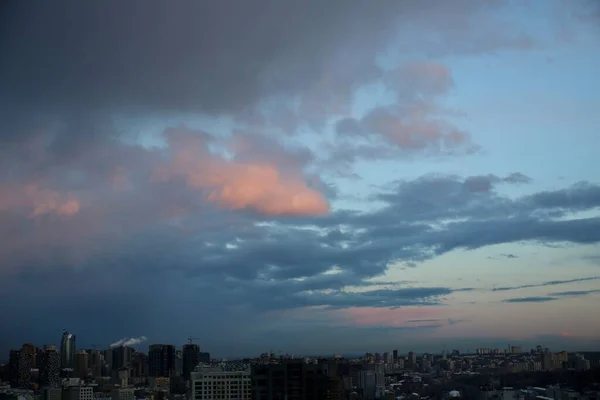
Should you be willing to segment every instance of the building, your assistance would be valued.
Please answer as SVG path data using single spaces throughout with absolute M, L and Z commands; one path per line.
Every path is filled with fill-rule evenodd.
M 47 387 L 49 388 L 44 388 L 42 392 L 42 399 L 45 400 L 62 400 L 62 388 L 58 387 Z
M 226 400 L 248 400 L 252 398 L 251 387 L 251 368 L 246 364 L 222 364 L 215 366 L 200 365 L 191 374 L 191 400 L 211 400 L 215 399 Z
M 75 335 L 74 335 L 65 330 L 64 329 L 61 341 L 61 350 L 60 348 L 61 356 L 61 368 L 74 369 L 75 367 L 76 340 Z
M 31 359 L 31 367 L 33 368 L 37 368 L 36 361 L 36 352 L 37 354 L 36 348 L 33 344 L 29 343 L 25 343 L 27 344 L 23 344 L 21 351 L 24 353 L 29 354 Z
M 128 346 L 120 346 L 112 349 L 112 370 L 117 370 L 123 368 L 130 368 L 132 365 L 133 349 Z
M 199 363 L 210 363 L 211 359 L 210 354 L 209 352 L 200 352 L 199 357 Z
M 55 347 L 46 347 L 39 355 L 40 378 L 40 382 L 43 386 L 52 387 L 56 387 L 60 386 L 60 354 L 57 352 Z
M 102 376 L 102 370 L 104 363 L 104 359 L 103 355 L 101 351 L 94 348 L 88 353 L 88 361 L 89 373 L 94 377 L 98 377 Z
M 278 364 L 264 364 L 252 366 L 252 394 L 254 400 L 276 400 L 280 399 L 295 400 L 323 400 L 328 398 L 329 384 L 328 368 L 327 364 L 308 364 L 301 361 L 291 360 Z
M 149 357 L 149 376 L 154 377 L 170 377 L 175 375 L 176 359 L 176 353 L 175 346 L 171 345 L 157 344 L 150 345 L 148 357 Z
M 93 386 L 86 386 L 79 384 L 81 385 L 71 386 L 63 388 L 63 393 L 62 400 L 94 400 Z
M 33 356 L 28 352 L 21 350 L 18 356 L 18 364 L 17 383 L 17 387 L 22 388 L 29 388 L 31 385 L 31 373 L 33 360 Z
M 75 373 L 78 378 L 83 379 L 88 375 L 88 355 L 86 351 L 82 350 L 76 353 L 75 360 Z
M 200 361 L 200 349 L 198 345 L 194 344 L 187 344 L 183 346 L 183 378 L 186 380 L 190 380 L 191 376 L 191 372 L 196 368 Z
M 117 388 L 119 389 L 114 389 L 112 392 L 112 397 L 111 395 L 112 400 L 134 400 L 136 399 L 134 389 L 132 388 Z

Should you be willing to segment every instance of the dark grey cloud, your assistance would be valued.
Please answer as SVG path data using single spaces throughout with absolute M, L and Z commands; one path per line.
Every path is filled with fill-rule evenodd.
M 533 303 L 546 302 L 556 300 L 558 299 L 554 297 L 522 297 L 520 298 L 514 298 L 503 300 L 506 303 Z
M 536 284 L 531 284 L 514 286 L 502 287 L 497 287 L 490 289 L 493 291 L 506 291 L 523 289 L 539 287 L 552 286 L 573 283 L 585 282 L 592 281 L 600 279 L 597 275 L 593 277 L 578 278 L 567 280 L 561 280 L 547 281 L 542 283 Z
M 567 296 L 572 297 L 585 296 L 589 294 L 599 293 L 600 289 L 594 289 L 590 290 L 569 291 L 559 292 L 554 292 L 549 294 L 549 296 Z
M 33 8 L 14 2 L 7 4 L 0 15 L 0 47 L 3 53 L 0 63 L 3 91 L 2 103 L 12 111 L 6 114 L 18 126 L 27 121 L 30 127 L 53 115 L 76 115 L 92 110 L 107 112 L 201 112 L 241 116 L 266 98 L 302 96 L 295 118 L 315 119 L 320 111 L 337 112 L 347 104 L 352 93 L 359 85 L 379 75 L 375 55 L 392 43 L 408 20 L 417 28 L 430 31 L 444 46 L 413 38 L 402 46 L 440 54 L 453 52 L 474 53 L 521 46 L 506 31 L 503 38 L 493 31 L 481 32 L 482 37 L 476 47 L 463 48 L 463 41 L 472 38 L 468 31 L 455 28 L 490 15 L 487 11 L 499 6 L 496 1 L 459 0 L 451 5 L 443 1 L 429 0 L 427 6 L 410 2 L 383 1 L 368 6 L 358 1 L 306 2 L 261 0 L 257 2 L 240 4 L 228 1 L 209 4 L 185 1 L 167 5 L 159 1 L 133 1 L 126 4 L 113 0 L 92 4 L 61 0 L 50 5 L 41 4 Z M 426 8 L 429 15 L 421 14 Z

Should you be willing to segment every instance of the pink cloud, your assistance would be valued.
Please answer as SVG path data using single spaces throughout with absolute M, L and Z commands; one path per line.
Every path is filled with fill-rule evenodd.
M 320 192 L 308 186 L 298 165 L 278 165 L 268 160 L 254 160 L 245 156 L 242 161 L 225 159 L 223 156 L 209 152 L 207 146 L 209 140 L 206 136 L 198 135 L 189 132 L 169 131 L 166 135 L 170 148 L 170 162 L 154 169 L 153 180 L 162 181 L 183 178 L 189 186 L 204 193 L 207 200 L 221 207 L 234 210 L 252 210 L 265 215 L 323 215 L 329 211 L 328 202 Z
M 72 216 L 79 213 L 81 208 L 81 204 L 79 200 L 70 194 L 64 195 L 57 191 L 49 189 L 41 189 L 38 184 L 26 184 L 28 185 L 13 186 L 5 188 L 0 188 L 0 210 L 23 209 L 27 209 L 30 218 L 45 214 L 52 213 L 65 216 Z
M 413 98 L 418 95 L 437 96 L 445 94 L 454 86 L 454 83 L 450 69 L 445 65 L 433 62 L 425 61 L 427 62 L 415 62 L 403 65 L 392 71 L 388 75 L 386 79 L 387 84 L 396 91 L 399 97 L 404 98 L 409 97 Z

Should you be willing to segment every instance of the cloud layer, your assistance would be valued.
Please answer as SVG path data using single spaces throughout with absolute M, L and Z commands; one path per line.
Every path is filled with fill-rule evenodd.
M 196 328 L 220 351 L 227 348 L 220 340 L 257 349 L 271 342 L 269 337 L 303 335 L 325 329 L 324 342 L 334 343 L 337 330 L 346 329 L 348 343 L 374 329 L 373 343 L 397 332 L 456 332 L 474 319 L 447 305 L 479 291 L 452 282 L 389 276 L 400 267 L 417 267 L 443 256 L 500 245 L 573 246 L 596 245 L 600 242 L 600 185 L 579 178 L 558 186 L 538 185 L 537 175 L 507 161 L 502 167 L 446 168 L 448 160 L 467 164 L 493 150 L 481 146 L 486 133 L 476 132 L 454 96 L 460 89 L 454 69 L 461 61 L 503 52 L 515 55 L 545 48 L 547 40 L 519 22 L 529 6 L 494 0 L 425 1 L 327 2 L 262 1 L 241 4 L 185 2 L 167 6 L 157 0 L 84 4 L 67 0 L 34 8 L 12 3 L 0 13 L 0 252 L 0 305 L 5 321 L 20 321 L 1 329 L 12 342 L 37 329 L 21 316 L 35 315 L 36 325 L 48 328 L 29 340 L 45 341 L 66 326 L 81 338 L 112 346 L 140 344 L 147 337 L 125 338 L 111 344 L 106 339 L 123 335 L 106 326 L 146 332 L 152 340 L 180 342 Z M 587 288 L 500 300 L 496 303 L 568 302 L 597 292 Z M 488 293 L 578 283 L 595 284 L 596 277 L 553 280 L 538 284 L 501 283 Z M 573 6 L 556 4 L 572 21 L 595 15 L 596 9 L 584 3 Z M 549 28 L 550 38 L 561 29 L 555 14 L 550 12 L 539 17 Z M 502 262 L 522 262 L 510 249 L 502 253 Z M 155 321 L 168 319 L 174 323 L 157 327 Z M 384 183 L 371 185 L 369 174 Z

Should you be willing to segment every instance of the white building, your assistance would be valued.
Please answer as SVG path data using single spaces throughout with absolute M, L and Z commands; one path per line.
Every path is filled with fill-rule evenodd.
M 227 363 L 214 366 L 198 366 L 191 374 L 191 400 L 247 400 L 251 399 L 251 374 L 250 367 L 245 364 L 228 364 Z
M 134 389 L 132 388 L 117 388 L 113 390 L 112 395 L 112 400 L 135 400 L 135 396 Z

